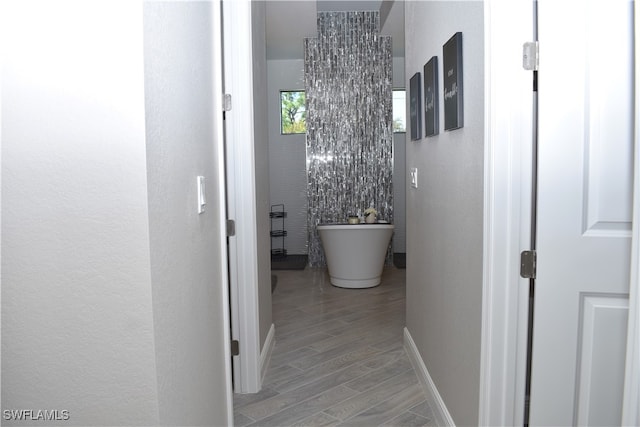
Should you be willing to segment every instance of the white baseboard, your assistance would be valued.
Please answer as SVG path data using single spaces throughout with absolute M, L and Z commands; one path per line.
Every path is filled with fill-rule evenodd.
M 410 333 L 406 327 L 404 329 L 404 346 L 413 367 L 417 374 L 425 393 L 430 406 L 436 419 L 434 420 L 438 426 L 448 426 L 455 427 L 455 424 L 429 373 Z
M 269 332 L 266 338 L 260 357 L 260 375 L 261 383 L 263 382 L 267 369 L 269 365 L 275 344 L 275 327 L 273 323 L 270 328 Z

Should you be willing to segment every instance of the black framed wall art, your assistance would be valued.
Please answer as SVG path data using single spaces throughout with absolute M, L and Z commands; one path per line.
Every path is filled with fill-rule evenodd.
M 411 140 L 415 141 L 421 139 L 422 122 L 421 121 L 422 116 L 421 99 L 421 86 L 420 73 L 418 72 L 413 75 L 410 80 L 410 126 Z
M 437 56 L 433 56 L 424 66 L 423 72 L 424 78 L 424 102 L 425 124 L 425 136 L 428 137 L 436 135 L 439 133 L 439 116 L 438 111 L 439 107 L 438 100 L 438 60 Z
M 462 33 L 457 31 L 443 46 L 443 72 L 444 94 L 444 131 L 457 129 L 463 127 L 464 122 L 463 111 L 463 66 L 462 43 Z

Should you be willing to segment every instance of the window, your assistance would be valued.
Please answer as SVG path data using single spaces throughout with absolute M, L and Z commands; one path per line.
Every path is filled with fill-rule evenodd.
M 281 134 L 300 134 L 306 132 L 306 116 L 305 95 L 305 91 L 280 91 L 281 115 Z M 393 89 L 393 133 L 402 133 L 406 132 L 406 110 L 405 89 Z
M 402 133 L 406 132 L 406 108 L 405 93 L 405 89 L 394 89 L 393 92 L 393 133 Z
M 281 134 L 298 134 L 306 132 L 306 118 L 305 95 L 305 91 L 280 91 L 281 115 Z

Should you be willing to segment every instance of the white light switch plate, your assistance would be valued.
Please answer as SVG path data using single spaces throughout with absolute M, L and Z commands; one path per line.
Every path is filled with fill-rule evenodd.
M 205 189 L 205 177 L 203 176 L 197 176 L 197 184 L 198 206 L 198 214 L 204 213 L 206 204 Z
M 410 169 L 411 187 L 414 188 L 418 188 L 418 169 L 416 168 L 412 168 Z

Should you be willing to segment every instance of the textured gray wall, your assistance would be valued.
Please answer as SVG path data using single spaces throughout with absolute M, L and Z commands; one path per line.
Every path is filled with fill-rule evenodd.
M 324 256 L 315 226 L 320 223 L 346 222 L 349 214 L 362 215 L 366 208 L 373 207 L 379 211 L 379 218 L 393 223 L 392 152 L 392 66 L 391 37 L 379 35 L 379 14 L 375 12 L 324 12 L 318 14 L 318 37 L 305 39 L 305 85 L 307 104 L 307 150 L 309 262 L 312 266 L 325 265 Z
M 478 425 L 482 296 L 484 135 L 484 94 L 483 3 L 479 2 L 406 2 L 406 79 L 421 71 L 431 56 L 437 55 L 442 63 L 442 46 L 457 30 L 463 33 L 464 128 L 452 131 L 443 131 L 444 117 L 440 113 L 440 135 L 414 142 L 407 141 L 407 170 L 418 167 L 418 188 L 407 188 L 407 327 L 442 398 L 457 425 Z M 439 96 L 440 111 L 443 112 L 443 97 Z M 443 86 L 441 73 L 439 85 L 440 95 Z
M 211 117 L 221 111 L 211 88 L 213 27 L 210 4 L 205 2 L 43 2 L 36 8 L 22 1 L 3 9 L 1 26 L 9 37 L 4 41 L 2 80 L 2 409 L 68 410 L 70 418 L 55 425 L 79 426 L 170 425 L 224 425 L 228 421 L 224 342 L 224 306 L 228 304 L 219 281 L 221 269 L 226 267 L 218 243 L 222 235 L 218 211 L 210 204 L 203 215 L 196 214 L 196 175 L 207 176 L 207 200 L 216 201 L 218 184 Z M 4 420 L 3 425 L 27 425 L 17 420 Z
M 227 337 L 224 330 L 223 306 L 229 304 L 222 294 L 219 272 L 226 267 L 226 258 L 220 252 L 220 215 L 215 206 L 218 191 L 216 154 L 214 148 L 216 131 L 210 118 L 219 113 L 212 85 L 213 35 L 218 35 L 211 19 L 212 5 L 205 2 L 146 2 L 144 6 L 146 141 L 151 269 L 160 425 L 210 425 L 226 423 L 225 388 L 225 352 L 221 344 Z M 208 204 L 204 213 L 196 213 L 196 175 L 205 175 Z
M 2 342 L 2 409 L 15 410 L 24 408 L 68 410 L 70 419 L 59 423 L 70 426 L 113 425 L 159 425 L 159 407 L 151 281 L 145 147 L 145 123 L 143 75 L 142 3 L 135 2 L 42 3 L 35 7 L 22 2 L 3 4 L 1 22 L 3 37 L 2 76 Z M 2 425 L 48 424 L 3 419 Z

